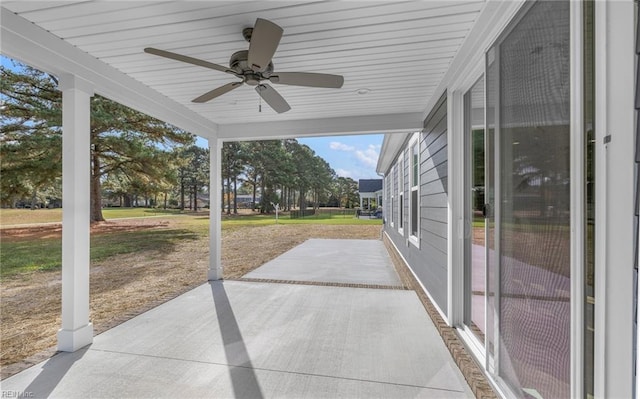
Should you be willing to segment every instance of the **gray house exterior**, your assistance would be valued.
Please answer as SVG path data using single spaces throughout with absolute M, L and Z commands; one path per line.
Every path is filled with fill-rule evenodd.
M 453 66 L 432 98 L 421 129 L 409 134 L 386 134 L 376 171 L 384 177 L 384 238 L 392 246 L 442 317 L 454 328 L 499 393 L 505 397 L 563 398 L 568 397 L 637 397 L 637 341 L 638 195 L 638 163 L 640 159 L 637 112 L 640 107 L 640 84 L 631 89 L 631 82 L 639 80 L 636 57 L 640 46 L 603 30 L 618 24 L 606 2 L 531 2 L 526 2 L 489 38 L 479 39 L 466 54 L 465 62 Z M 628 34 L 637 31 L 634 23 L 627 22 Z M 611 57 L 624 54 L 625 66 Z
M 221 147 L 227 141 L 386 133 L 376 170 L 383 176 L 384 237 L 405 263 L 448 326 L 459 335 L 500 396 L 522 398 L 638 398 L 638 239 L 640 139 L 638 133 L 640 103 L 638 2 L 632 0 L 486 1 L 326 2 L 204 2 L 44 2 L 4 1 L 0 7 L 2 54 L 57 76 L 63 99 L 63 162 L 62 307 L 57 349 L 73 353 L 94 341 L 89 302 L 90 248 L 90 98 L 96 93 L 207 139 L 210 147 L 210 256 L 206 279 L 221 280 Z M 230 76 L 158 59 L 142 51 L 148 45 L 220 63 L 247 44 L 239 33 L 258 18 L 269 18 L 286 27 L 276 70 L 345 74 L 345 88 L 333 92 L 279 88 L 294 104 L 290 113 L 262 112 L 253 89 L 210 105 L 191 104 L 196 93 L 228 84 Z
M 425 127 L 423 131 L 407 137 L 397 156 L 396 162 L 385 176 L 385 231 L 403 256 L 411 266 L 418 279 L 443 313 L 447 313 L 447 139 L 447 97 L 443 94 L 425 121 Z M 418 168 L 419 186 L 413 185 L 416 162 Z M 411 214 L 419 209 L 421 216 L 417 219 Z M 417 146 L 419 153 L 411 153 Z M 414 204 L 416 197 L 418 202 Z

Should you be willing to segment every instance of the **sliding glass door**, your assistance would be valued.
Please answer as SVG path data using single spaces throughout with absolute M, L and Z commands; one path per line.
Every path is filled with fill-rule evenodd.
M 571 326 L 570 297 L 570 101 L 569 2 L 553 2 L 542 1 L 528 5 L 487 55 L 487 174 L 485 183 L 490 214 L 487 223 L 487 280 L 488 284 L 487 355 L 489 368 L 517 397 L 556 398 L 570 397 Z
M 464 336 L 487 370 L 509 396 L 521 398 L 566 398 L 577 392 L 587 399 L 594 395 L 595 228 L 594 224 L 595 196 L 595 138 L 594 2 L 586 0 L 579 4 L 562 1 L 526 2 L 502 34 L 486 52 L 484 74 L 464 93 L 464 217 L 465 225 L 464 256 Z M 570 65 L 571 47 L 581 49 L 581 59 Z M 582 20 L 572 28 L 570 14 L 582 12 Z M 580 119 L 572 119 L 571 107 L 581 107 Z M 570 85 L 581 85 L 572 103 Z M 571 258 L 572 241 L 582 253 Z M 571 32 L 579 33 L 579 41 L 570 42 Z M 575 365 L 572 390 L 572 359 L 583 362 Z M 581 153 L 582 159 L 570 158 Z

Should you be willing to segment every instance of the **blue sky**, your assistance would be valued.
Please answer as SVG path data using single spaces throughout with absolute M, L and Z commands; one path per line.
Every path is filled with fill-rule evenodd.
M 350 177 L 355 180 L 380 178 L 375 171 L 384 135 L 372 135 L 333 136 L 313 138 L 298 138 L 298 142 L 308 145 L 319 156 L 326 160 L 334 170 L 338 176 L 346 177 Z M 207 147 L 207 141 L 201 138 L 197 138 L 197 145 Z
M 379 178 L 375 171 L 382 142 L 384 135 L 355 135 L 353 136 L 335 136 L 315 138 L 301 138 L 297 140 L 302 144 L 306 144 L 316 152 L 316 154 L 325 159 L 335 171 L 338 176 L 354 178 L 354 180 L 363 179 Z

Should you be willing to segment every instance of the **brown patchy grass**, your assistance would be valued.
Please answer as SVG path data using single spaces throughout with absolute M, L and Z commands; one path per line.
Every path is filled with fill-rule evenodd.
M 206 276 L 209 260 L 208 237 L 201 237 L 194 240 L 181 241 L 168 253 L 161 248 L 114 256 L 91 264 L 90 297 L 90 317 L 96 333 L 100 333 L 137 315 L 206 282 Z M 56 270 L 20 274 L 3 279 L 0 295 L 1 335 L 1 373 L 4 378 L 55 353 L 56 333 L 60 326 L 61 298 L 61 272 Z M 377 225 L 280 225 L 242 226 L 222 230 L 222 260 L 225 278 L 237 278 L 310 238 L 346 238 L 379 239 L 381 226 Z M 112 234 L 139 229 L 152 229 L 175 228 L 178 221 L 170 220 L 142 220 L 115 221 L 92 226 L 92 234 Z M 25 237 L 54 237 L 60 234 L 60 225 L 51 225 L 20 229 L 2 230 L 3 239 Z

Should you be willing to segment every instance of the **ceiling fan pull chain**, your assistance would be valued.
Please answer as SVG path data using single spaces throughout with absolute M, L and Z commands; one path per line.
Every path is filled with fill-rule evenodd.
M 259 97 L 259 110 L 260 114 L 262 112 L 262 108 L 261 101 L 262 97 L 260 95 Z

